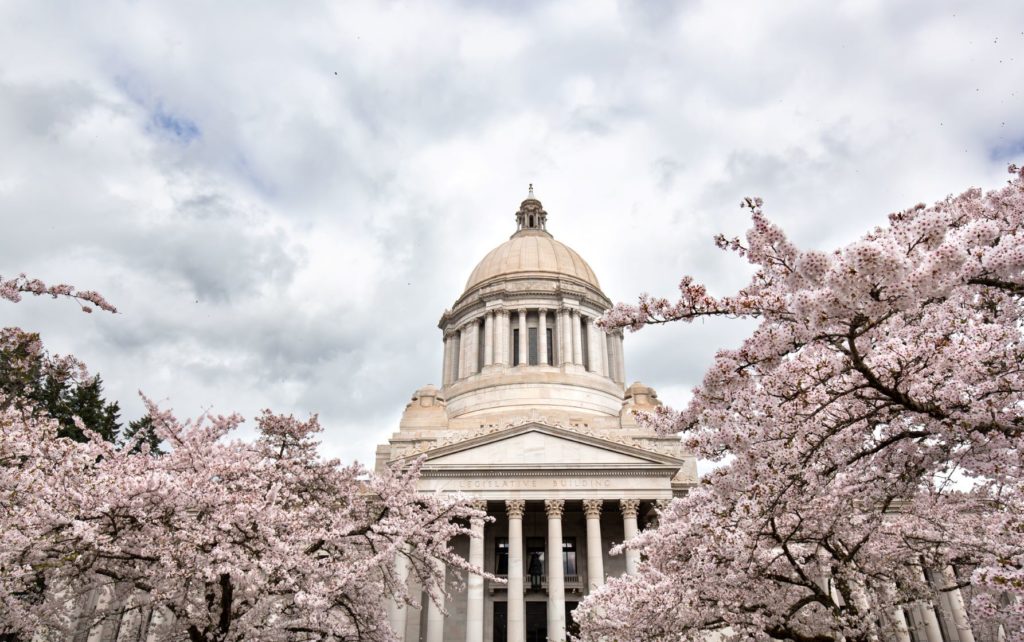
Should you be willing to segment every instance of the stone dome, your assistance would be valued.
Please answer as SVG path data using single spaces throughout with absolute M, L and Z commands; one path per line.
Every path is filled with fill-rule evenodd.
M 488 253 L 473 270 L 466 284 L 466 292 L 493 278 L 518 273 L 543 273 L 568 276 L 583 281 L 600 291 L 600 285 L 594 272 L 585 260 L 576 252 L 564 244 L 554 239 L 547 231 L 525 229 L 518 232 L 511 238 Z

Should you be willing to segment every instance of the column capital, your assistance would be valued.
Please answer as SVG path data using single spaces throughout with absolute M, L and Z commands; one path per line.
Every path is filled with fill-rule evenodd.
M 630 518 L 637 518 L 640 500 L 636 499 L 621 499 L 619 502 L 623 517 Z
M 467 502 L 472 509 L 486 512 L 487 508 L 487 501 L 483 499 L 474 499 Z
M 587 518 L 599 518 L 601 514 L 603 504 L 603 500 L 599 499 L 584 499 L 583 502 L 584 513 Z
M 537 310 L 540 314 L 543 314 L 547 312 L 549 308 L 545 307 L 538 307 Z
M 577 308 L 573 307 L 568 307 L 568 312 L 573 316 L 580 316 L 580 312 Z
M 558 499 L 550 499 L 544 501 L 545 507 L 545 511 L 549 519 L 561 519 L 564 512 L 564 500 Z
M 517 308 L 517 312 L 522 315 L 524 315 L 527 313 L 528 309 L 526 308 Z
M 506 512 L 509 518 L 522 519 L 525 511 L 525 501 L 520 499 L 513 499 L 509 500 L 506 500 Z

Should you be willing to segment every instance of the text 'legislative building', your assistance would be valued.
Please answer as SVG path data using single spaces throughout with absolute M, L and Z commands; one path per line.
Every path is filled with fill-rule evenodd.
M 695 457 L 683 452 L 677 437 L 661 437 L 637 424 L 633 411 L 651 411 L 659 404 L 654 390 L 638 383 L 627 386 L 622 332 L 605 333 L 594 321 L 612 305 L 587 262 L 547 231 L 547 215 L 532 189 L 516 213 L 516 230 L 509 240 L 487 253 L 470 275 L 465 290 L 438 322 L 443 334 L 442 386 L 417 389 L 402 418 L 399 431 L 377 450 L 377 469 L 424 455 L 426 459 L 419 485 L 422 492 L 459 492 L 478 501 L 496 521 L 472 524 L 484 538 L 452 542 L 456 550 L 473 564 L 507 580 L 507 586 L 469 575 L 466 590 L 446 603 L 447 617 L 424 597 L 422 611 L 391 605 L 391 623 L 404 640 L 503 642 L 564 640 L 573 627 L 571 612 L 582 597 L 603 584 L 606 577 L 635 571 L 636 553 L 610 556 L 608 550 L 632 536 L 649 520 L 657 503 L 683 493 L 697 481 Z

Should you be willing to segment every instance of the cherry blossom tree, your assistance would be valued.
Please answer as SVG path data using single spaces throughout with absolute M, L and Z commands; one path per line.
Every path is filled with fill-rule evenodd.
M 319 458 L 316 437 L 322 431 L 315 416 L 305 421 L 265 411 L 257 420 L 259 436 L 254 442 L 231 438 L 242 417 L 209 415 L 185 422 L 147 400 L 150 422 L 168 452 L 158 457 L 149 456 L 149 445 L 141 435 L 116 445 L 80 424 L 88 440 L 83 444 L 59 436 L 59 423 L 25 403 L 0 403 L 0 639 L 66 639 L 111 621 L 138 622 L 149 612 L 163 615 L 162 637 L 197 641 L 264 640 L 394 640 L 384 610 L 386 597 L 416 605 L 395 569 L 397 556 L 407 557 L 407 568 L 434 600 L 451 589 L 435 560 L 467 570 L 471 567 L 448 546 L 451 538 L 469 534 L 468 519 L 484 516 L 457 498 L 419 495 L 414 488 L 420 464 L 375 477 L 361 467 Z M 5 282 L 4 298 L 15 300 L 18 287 L 53 295 L 50 289 L 23 278 Z M 100 296 L 59 285 L 55 295 L 77 298 L 113 312 Z
M 677 433 L 699 456 L 720 464 L 690 495 L 676 500 L 659 515 L 659 525 L 627 544 L 645 555 L 639 574 L 612 580 L 578 609 L 585 639 L 698 640 L 710 629 L 737 639 L 789 639 L 799 641 L 907 639 L 904 612 L 934 602 L 963 617 L 962 599 L 976 631 L 1001 623 L 1009 640 L 1024 640 L 1024 458 L 1024 341 L 1024 172 L 1011 166 L 1013 178 L 1005 188 L 985 194 L 976 188 L 928 207 L 921 205 L 890 215 L 889 224 L 834 252 L 800 250 L 764 215 L 760 199 L 745 200 L 754 222 L 744 241 L 719 237 L 716 244 L 750 261 L 757 269 L 749 284 L 733 296 L 715 297 L 690 278 L 683 278 L 677 302 L 643 295 L 637 305 L 618 305 L 602 319 L 603 326 L 639 329 L 647 325 L 719 317 L 756 319 L 760 324 L 738 349 L 720 351 L 686 409 L 661 409 L 643 419 L 662 433 Z

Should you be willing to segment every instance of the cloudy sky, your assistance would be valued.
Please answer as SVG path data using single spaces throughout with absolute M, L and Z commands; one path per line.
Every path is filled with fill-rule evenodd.
M 370 461 L 416 387 L 439 380 L 442 343 L 436 321 L 460 293 L 476 261 L 513 232 L 513 214 L 531 181 L 549 213 L 549 230 L 588 259 L 612 300 L 631 300 L 641 291 L 671 295 L 681 274 L 691 273 L 722 295 L 740 286 L 749 273 L 743 262 L 712 247 L 713 233 L 742 234 L 747 221 L 737 202 L 745 195 L 763 195 L 769 212 L 801 245 L 827 249 L 849 242 L 896 210 L 975 185 L 993 189 L 1006 181 L 1006 164 L 1024 159 L 1024 2 L 862 1 L 845 2 L 415 2 L 61 2 L 4 0 L 0 8 L 0 276 L 29 275 L 102 291 L 121 313 L 81 315 L 72 304 L 38 300 L 0 306 L 0 323 L 41 331 L 52 351 L 76 353 L 101 375 L 129 419 L 142 414 L 137 389 L 188 415 L 214 411 L 319 413 L 326 427 L 324 454 Z M 719 347 L 737 344 L 750 326 L 726 323 L 648 329 L 627 339 L 627 376 L 658 387 L 663 399 L 681 404 Z

